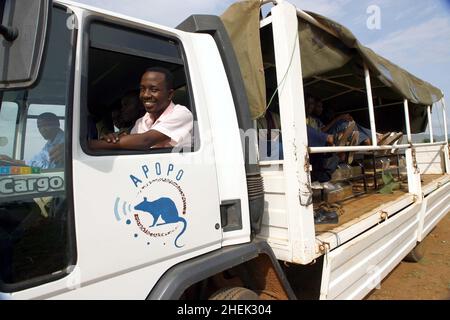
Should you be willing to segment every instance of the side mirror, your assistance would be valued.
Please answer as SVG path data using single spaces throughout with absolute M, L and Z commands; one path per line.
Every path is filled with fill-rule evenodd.
M 18 89 L 31 87 L 38 78 L 46 42 L 49 21 L 51 10 L 52 0 L 4 0 L 0 2 L 0 89 Z

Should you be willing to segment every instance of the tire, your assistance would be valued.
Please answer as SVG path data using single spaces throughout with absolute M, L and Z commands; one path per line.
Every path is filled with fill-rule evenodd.
M 242 287 L 233 287 L 229 288 L 224 288 L 219 290 L 212 295 L 210 296 L 209 300 L 260 300 L 259 296 L 253 291 Z
M 420 261 L 424 256 L 425 252 L 425 249 L 423 245 L 423 242 L 421 242 L 414 247 L 403 260 L 403 261 L 416 263 Z

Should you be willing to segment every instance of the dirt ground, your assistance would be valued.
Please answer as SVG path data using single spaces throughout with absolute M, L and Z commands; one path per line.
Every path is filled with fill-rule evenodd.
M 424 240 L 423 244 L 425 251 L 424 256 L 421 261 L 417 263 L 403 262 L 393 270 L 389 276 L 385 278 L 381 284 L 381 288 L 373 291 L 366 299 L 371 300 L 450 300 L 450 213 L 448 213 Z

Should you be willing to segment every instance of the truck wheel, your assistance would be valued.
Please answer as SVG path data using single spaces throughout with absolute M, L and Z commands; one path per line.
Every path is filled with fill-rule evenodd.
M 209 300 L 260 300 L 259 296 L 253 291 L 242 287 L 233 287 L 229 288 L 224 288 L 219 290 L 212 295 L 210 296 Z
M 420 261 L 423 257 L 425 253 L 425 249 L 423 245 L 423 242 L 420 242 L 420 243 L 416 245 L 417 246 L 413 248 L 403 260 L 407 262 L 413 262 L 415 263 Z

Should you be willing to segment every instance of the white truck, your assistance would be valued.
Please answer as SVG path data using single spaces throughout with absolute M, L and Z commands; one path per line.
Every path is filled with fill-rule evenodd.
M 1 35 L 0 54 L 0 154 L 5 155 L 0 163 L 0 299 L 9 299 L 363 299 L 406 256 L 415 248 L 450 209 L 449 157 L 447 141 L 431 143 L 412 144 L 411 133 L 425 131 L 431 112 L 441 112 L 437 103 L 440 99 L 445 123 L 445 110 L 442 92 L 427 84 L 411 82 L 406 93 L 395 86 L 397 67 L 386 63 L 382 72 L 359 49 L 349 46 L 337 25 L 321 17 L 298 9 L 286 1 L 272 1 L 268 17 L 259 18 L 259 6 L 267 3 L 258 1 L 256 35 L 261 45 L 254 50 L 262 60 L 264 70 L 257 69 L 266 84 L 265 90 L 272 103 L 262 106 L 279 112 L 281 121 L 283 160 L 259 160 L 257 130 L 249 84 L 252 80 L 244 70 L 238 47 L 233 45 L 221 19 L 215 16 L 192 16 L 175 29 L 66 0 L 7 0 L 0 4 Z M 161 66 L 172 70 L 175 78 L 175 101 L 188 107 L 194 115 L 193 146 L 188 150 L 163 149 L 107 151 L 91 150 L 88 145 L 94 119 L 109 112 L 109 106 L 126 92 L 138 88 L 140 76 L 150 66 Z M 404 167 L 397 170 L 406 183 L 392 194 L 380 194 L 373 190 L 340 203 L 344 212 L 338 224 L 316 225 L 314 221 L 309 155 L 350 151 L 394 154 L 405 157 Z M 391 146 L 370 146 L 316 147 L 308 145 L 305 109 L 304 89 L 321 97 L 325 103 L 336 104 L 344 97 L 349 97 L 338 111 L 350 113 L 370 126 L 374 138 L 377 129 L 404 131 L 408 142 Z M 43 113 L 53 113 L 58 117 L 64 136 L 64 156 L 61 164 L 50 167 L 32 166 L 27 161 L 47 143 L 36 129 L 37 118 Z M 340 67 L 336 67 L 328 58 L 318 65 L 303 60 L 321 56 L 319 50 L 308 56 L 310 38 L 322 49 L 339 50 Z M 169 218 L 159 211 L 164 206 L 176 207 Z M 373 174 L 363 172 L 364 182 L 378 176 L 376 165 Z M 242 2 L 254 14 L 255 1 Z

